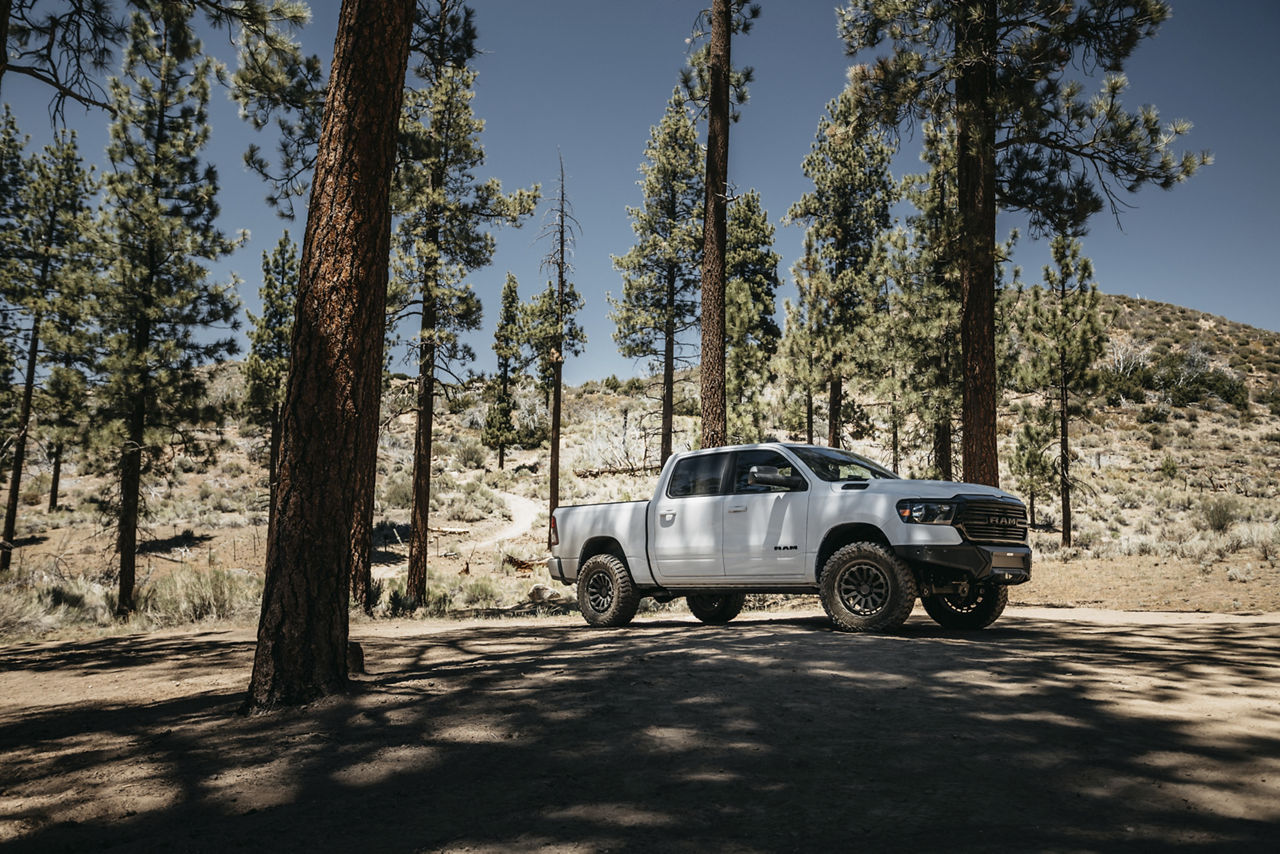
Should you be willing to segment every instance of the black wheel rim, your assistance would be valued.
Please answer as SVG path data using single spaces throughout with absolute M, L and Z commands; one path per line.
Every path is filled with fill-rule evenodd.
M 600 614 L 609 610 L 614 601 L 615 591 L 613 580 L 607 572 L 597 572 L 588 579 L 587 586 L 588 601 L 592 609 Z
M 943 597 L 945 604 L 952 610 L 958 613 L 972 613 L 982 604 L 985 599 L 984 591 L 980 588 L 972 588 L 967 595 L 948 594 Z
M 718 609 L 723 605 L 724 597 L 716 595 L 699 595 L 690 597 L 690 601 L 693 606 L 704 611 L 714 611 Z
M 877 613 L 887 607 L 891 594 L 891 584 L 888 575 L 882 568 L 870 563 L 857 563 L 843 570 L 837 581 L 837 594 L 841 602 L 850 612 L 859 616 L 869 616 Z

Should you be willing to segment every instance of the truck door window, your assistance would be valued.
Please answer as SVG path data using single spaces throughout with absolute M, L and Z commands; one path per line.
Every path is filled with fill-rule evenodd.
M 791 462 L 775 451 L 760 448 L 759 450 L 741 451 L 736 454 L 734 470 L 733 491 L 737 494 L 784 492 L 791 491 L 784 487 L 748 483 L 748 476 L 752 466 L 769 466 L 777 468 L 779 474 L 790 477 L 798 474 Z
M 727 454 L 711 454 L 688 457 L 677 462 L 672 474 L 667 493 L 669 497 L 685 497 L 715 495 L 721 494 L 723 475 Z

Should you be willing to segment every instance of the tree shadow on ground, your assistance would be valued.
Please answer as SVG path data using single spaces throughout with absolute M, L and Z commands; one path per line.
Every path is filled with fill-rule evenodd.
M 417 636 L 360 636 L 369 670 L 349 694 L 301 710 L 250 718 L 236 717 L 253 645 L 216 634 L 160 639 L 141 637 L 58 645 L 56 657 L 38 644 L 0 650 L 0 668 L 39 670 L 69 680 L 112 675 L 170 691 L 149 701 L 50 704 L 0 713 L 0 749 L 6 757 L 3 819 L 19 829 L 13 850 L 378 850 L 786 851 L 813 850 L 1271 850 L 1280 830 L 1280 652 L 1275 621 L 1116 625 L 1010 617 L 983 633 L 954 635 L 916 617 L 892 636 L 839 634 L 824 619 L 748 615 L 725 627 L 712 627 L 664 617 L 612 631 L 535 620 L 468 627 Z M 165 687 L 193 680 L 186 692 Z
M 181 533 L 170 537 L 150 540 L 140 544 L 136 550 L 136 554 L 162 554 L 181 549 L 191 549 L 212 540 L 212 535 L 206 534 L 194 534 L 191 530 L 186 530 Z

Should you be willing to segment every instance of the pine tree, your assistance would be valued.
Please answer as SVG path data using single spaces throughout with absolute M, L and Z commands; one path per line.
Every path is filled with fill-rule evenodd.
M 562 370 L 566 356 L 579 354 L 587 337 L 576 321 L 576 315 L 583 303 L 569 277 L 572 271 L 571 258 L 578 225 L 567 198 L 563 160 L 561 156 L 559 174 L 558 193 L 549 212 L 548 223 L 541 236 L 550 240 L 551 247 L 543 262 L 543 268 L 554 270 L 556 277 L 531 307 L 528 325 L 531 343 L 538 359 L 540 377 L 545 387 L 549 382 L 550 408 L 549 514 L 554 513 L 559 501 L 559 461 L 562 409 Z
M 725 368 L 726 283 L 728 182 L 730 105 L 733 76 L 730 53 L 732 34 L 748 32 L 761 7 L 742 0 L 713 0 L 707 15 L 709 26 L 709 40 L 703 61 L 693 63 L 704 69 L 702 78 L 707 110 L 707 138 L 704 183 L 701 295 L 702 327 L 701 374 L 702 448 L 725 445 L 727 434 Z M 738 102 L 746 101 L 743 93 Z
M 522 438 L 515 421 L 516 408 L 514 390 L 521 371 L 521 309 L 516 278 L 508 273 L 502 292 L 499 318 L 495 329 L 493 351 L 497 361 L 494 375 L 489 384 L 490 400 L 481 439 L 486 446 L 497 451 L 499 469 L 505 469 L 505 452 L 508 447 L 519 444 Z
M 902 370 L 898 397 L 906 408 L 917 415 L 917 426 L 923 433 L 922 442 L 930 447 L 930 475 L 942 480 L 954 480 L 953 436 L 960 409 L 961 386 L 960 333 L 961 301 L 958 271 L 958 225 L 954 200 L 956 196 L 954 138 L 947 125 L 927 124 L 924 128 L 924 149 L 920 157 L 929 168 L 926 174 L 906 177 L 905 194 L 919 213 L 906 219 L 912 243 L 899 259 L 896 290 L 892 296 L 895 323 L 893 337 Z
M 1087 0 L 1083 2 L 978 0 L 949 3 L 905 4 L 892 0 L 855 0 L 839 11 L 841 33 L 851 54 L 891 41 L 891 50 L 870 65 L 855 66 L 851 79 L 856 99 L 872 118 L 892 128 L 917 119 L 955 117 L 959 234 L 958 274 L 962 293 L 963 447 L 965 478 L 974 482 L 999 485 L 995 410 L 998 402 L 996 335 L 996 209 L 1027 211 L 1033 233 L 1082 234 L 1088 218 L 1106 203 L 1118 214 L 1119 195 L 1152 184 L 1166 189 L 1187 178 L 1210 159 L 1207 154 L 1174 157 L 1170 145 L 1191 126 L 1181 121 L 1162 128 L 1154 107 L 1128 113 L 1119 102 L 1127 83 L 1120 71 L 1135 48 L 1169 16 L 1169 6 L 1160 0 Z M 1078 63 L 1107 71 L 1100 95 L 1085 100 L 1081 83 L 1067 79 L 1067 69 Z
M 290 370 L 284 405 L 275 524 L 269 532 L 263 601 L 246 710 L 255 711 L 305 703 L 342 690 L 348 683 L 348 592 L 352 577 L 352 530 L 364 499 L 352 489 L 372 490 L 372 463 L 358 451 L 377 445 L 377 402 L 381 388 L 391 216 L 389 199 L 414 4 L 409 0 L 344 0 L 341 7 L 301 261 Z
M 890 223 L 890 209 L 898 194 L 888 167 L 894 151 L 881 133 L 859 133 L 862 118 L 853 91 L 847 89 L 827 105 L 827 115 L 820 118 L 816 139 L 802 166 L 815 187 L 789 209 L 788 220 L 807 224 L 815 249 L 815 256 L 831 283 L 811 311 L 824 319 L 819 329 L 818 349 L 823 355 L 828 391 L 828 444 L 836 448 L 841 445 L 846 417 L 843 411 L 845 381 L 856 375 L 872 375 L 874 354 L 869 345 L 873 336 L 855 335 L 852 331 L 868 329 L 881 305 L 880 273 L 873 265 L 876 249 Z
M 237 245 L 216 229 L 217 172 L 199 159 L 209 135 L 207 108 L 213 61 L 198 58 L 200 48 L 182 6 L 165 5 L 148 14 L 135 13 L 122 78 L 111 81 L 111 98 L 115 114 L 108 153 L 112 171 L 106 176 L 106 211 L 102 229 L 107 250 L 111 286 L 102 290 L 97 301 L 97 320 L 103 336 L 103 351 L 98 368 L 104 377 L 99 418 L 115 446 L 119 467 L 117 548 L 120 564 L 118 614 L 132 611 L 142 477 L 163 464 L 163 453 L 176 433 L 192 453 L 200 447 L 186 433 L 186 425 L 208 421 L 215 416 L 207 404 L 199 365 L 236 351 L 234 338 L 209 335 L 211 329 L 231 330 L 238 324 L 234 284 L 210 283 L 208 271 L 201 263 L 220 259 Z
M 812 234 L 808 233 L 805 239 L 803 255 L 791 271 L 798 293 L 798 302 L 785 301 L 785 323 L 776 361 L 778 374 L 782 378 L 789 398 L 799 394 L 803 405 L 802 421 L 806 444 L 814 442 L 815 397 L 826 383 L 829 372 L 818 346 L 822 321 L 821 311 L 830 287 L 829 279 L 817 260 Z
M 1069 438 L 1070 421 L 1074 412 L 1078 411 L 1084 395 L 1097 388 L 1097 375 L 1092 366 L 1103 353 L 1105 336 L 1099 314 L 1097 289 L 1090 260 L 1081 256 L 1079 240 L 1056 234 L 1050 243 L 1053 265 L 1044 267 L 1044 288 L 1033 288 L 1026 318 L 1028 361 L 1026 368 L 1030 384 L 1046 393 L 1055 408 L 1058 454 L 1055 462 L 1062 515 L 1062 546 L 1071 546 L 1071 502 L 1074 484 L 1070 469 L 1072 455 Z
M 21 134 L 10 109 L 6 103 L 0 126 L 0 478 L 11 472 L 9 453 L 16 450 L 18 435 L 17 424 L 22 420 L 13 387 L 13 378 L 18 361 L 17 344 L 21 336 L 19 321 L 22 294 L 25 290 L 20 262 L 26 250 L 20 239 L 21 224 L 25 221 L 25 186 L 27 174 L 23 155 L 27 139 Z M 6 569 L 10 564 L 13 532 L 8 522 L 7 503 L 4 532 L 0 539 L 0 561 Z M 10 493 L 17 485 L 9 481 Z M 13 513 L 16 525 L 16 505 Z
M 250 352 L 244 364 L 245 382 L 245 408 L 251 422 L 268 430 L 268 480 L 272 506 L 274 510 L 278 471 L 282 407 L 290 358 L 290 347 L 298 286 L 299 260 L 296 246 L 286 230 L 269 257 L 265 251 L 262 255 L 262 285 L 258 288 L 263 310 L 260 316 L 248 315 L 252 327 L 249 332 Z
M 1010 464 L 1010 472 L 1014 479 L 1017 491 L 1027 498 L 1030 525 L 1035 528 L 1037 521 L 1037 498 L 1052 495 L 1055 477 L 1052 463 L 1046 454 L 1046 450 L 1053 440 L 1052 424 L 1045 423 L 1044 415 L 1048 414 L 1046 409 L 1031 407 L 1029 411 L 1024 412 Z
M 617 324 L 613 337 L 624 357 L 651 360 L 662 379 L 660 466 L 672 452 L 675 375 L 677 365 L 687 363 L 688 335 L 697 325 L 700 258 L 701 214 L 705 203 L 702 180 L 701 151 L 693 122 L 678 88 L 669 100 L 662 121 L 652 128 L 640 170 L 643 205 L 627 209 L 638 242 L 623 256 L 614 258 L 614 265 L 622 274 L 624 286 L 621 300 L 611 299 L 610 318 Z
M 11 286 L 6 299 L 26 321 L 23 382 L 13 447 L 13 460 L 2 536 L 7 543 L 14 539 L 20 485 L 26 450 L 39 406 L 53 403 L 47 415 L 64 419 L 82 416 L 44 394 L 37 396 L 38 367 L 59 368 L 58 381 L 70 392 L 75 385 L 70 374 L 83 366 L 89 349 L 82 319 L 86 292 L 93 265 L 88 236 L 91 229 L 90 200 L 95 189 L 95 181 L 80 159 L 74 133 L 63 132 L 40 153 L 24 160 L 22 167 L 27 178 L 22 182 L 20 212 L 8 237 L 12 241 L 6 279 Z M 7 549 L 0 554 L 0 571 L 8 570 L 11 554 Z M 60 473 L 61 444 L 55 441 L 52 456 Z
M 729 442 L 757 442 L 765 438 L 763 390 L 775 380 L 772 364 L 782 334 L 775 319 L 775 296 L 779 283 L 777 269 L 780 259 L 772 249 L 774 229 L 762 207 L 758 192 L 753 190 L 735 199 L 729 210 L 726 303 L 726 394 Z
M 518 224 L 535 209 L 539 194 L 537 186 L 505 195 L 497 178 L 482 182 L 473 173 L 485 163 L 479 136 L 485 123 L 475 117 L 471 108 L 475 71 L 455 63 L 475 53 L 464 43 L 475 38 L 467 16 L 442 22 L 443 30 L 424 47 L 435 52 L 417 72 L 428 80 L 426 88 L 406 93 L 400 136 L 401 157 L 395 208 L 402 218 L 397 230 L 392 303 L 399 316 L 418 314 L 419 328 L 414 350 L 418 369 L 418 407 L 415 443 L 409 567 L 406 593 L 412 600 L 422 602 L 426 592 L 432 428 L 438 374 L 457 380 L 461 366 L 473 360 L 475 354 L 460 340 L 460 334 L 480 327 L 481 303 L 464 276 L 490 263 L 496 244 L 489 227 Z

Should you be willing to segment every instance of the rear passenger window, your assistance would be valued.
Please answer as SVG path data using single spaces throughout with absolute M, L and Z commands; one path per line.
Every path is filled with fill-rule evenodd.
M 685 458 L 676 464 L 667 491 L 668 497 L 688 497 L 720 494 L 723 474 L 726 461 L 728 457 L 724 454 L 712 454 Z

